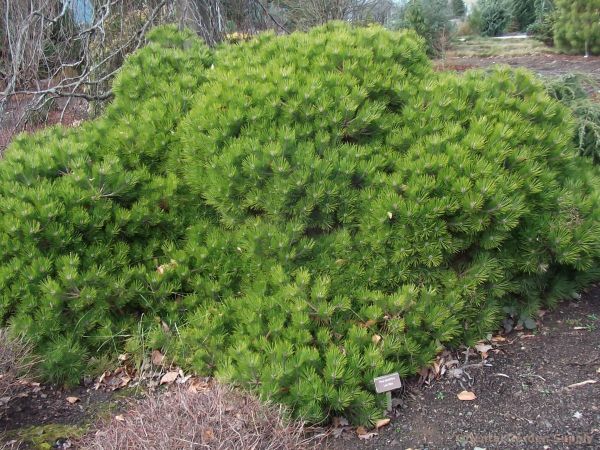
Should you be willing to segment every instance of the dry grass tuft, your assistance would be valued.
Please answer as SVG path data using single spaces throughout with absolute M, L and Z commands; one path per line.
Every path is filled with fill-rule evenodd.
M 457 39 L 451 49 L 446 53 L 446 57 L 514 57 L 536 55 L 551 53 L 556 53 L 556 50 L 545 45 L 539 41 L 531 38 L 503 39 L 477 36 L 466 36 Z
M 10 337 L 6 329 L 0 329 L 0 406 L 2 406 L 10 400 L 16 392 L 19 385 L 18 381 L 24 375 L 31 365 L 28 361 L 28 357 L 30 353 L 30 347 L 23 342 L 22 340 Z M 0 409 L 0 417 L 2 414 L 2 409 Z
M 159 450 L 200 449 L 222 450 L 229 449 L 294 450 L 308 448 L 314 441 L 308 440 L 303 432 L 303 424 L 288 422 L 280 408 L 263 404 L 255 398 L 231 388 L 216 383 L 212 383 L 204 389 L 195 391 L 183 386 L 174 388 L 162 394 L 150 396 L 143 400 L 133 403 L 129 412 L 118 416 L 103 424 L 96 430 L 83 439 L 82 448 L 96 450 L 153 449 Z

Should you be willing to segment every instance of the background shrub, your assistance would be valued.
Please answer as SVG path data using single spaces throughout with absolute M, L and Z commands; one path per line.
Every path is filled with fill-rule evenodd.
M 355 423 L 369 424 L 382 415 L 384 400 L 373 393 L 373 377 L 395 371 L 406 377 L 431 362 L 444 345 L 472 344 L 497 326 L 504 306 L 528 318 L 542 306 L 576 294 L 579 287 L 599 277 L 598 179 L 592 167 L 578 156 L 570 140 L 574 128 L 569 111 L 547 95 L 543 86 L 526 72 L 505 69 L 461 75 L 434 72 L 415 33 L 334 24 L 282 37 L 268 34 L 238 45 L 224 46 L 210 53 L 188 34 L 179 35 L 169 28 L 156 29 L 151 45 L 131 59 L 119 78 L 114 103 L 102 119 L 68 131 L 57 129 L 16 141 L 0 165 L 1 320 L 30 335 L 44 358 L 45 375 L 56 381 L 75 382 L 90 355 L 124 348 L 166 348 L 183 367 L 224 379 L 291 407 L 295 414 L 313 423 L 341 414 Z
M 598 82 L 580 75 L 574 74 L 570 74 L 551 81 L 547 83 L 547 88 L 550 96 L 560 101 L 570 108 L 576 121 L 576 128 L 574 141 L 581 155 L 592 158 L 595 164 L 600 164 L 600 103 L 590 97 L 589 91 L 598 91 Z
M 547 45 L 552 46 L 554 45 L 554 29 L 557 17 L 556 11 L 552 11 L 545 14 L 539 18 L 527 28 L 527 34 L 543 42 Z
M 535 21 L 527 27 L 527 34 L 543 42 L 547 45 L 552 46 L 554 45 L 554 29 L 557 17 L 557 13 L 554 7 L 554 0 L 535 0 L 534 4 L 535 8 Z
M 565 52 L 585 54 L 600 54 L 600 0 L 556 0 L 557 17 L 555 27 L 555 34 L 554 39 L 558 48 Z

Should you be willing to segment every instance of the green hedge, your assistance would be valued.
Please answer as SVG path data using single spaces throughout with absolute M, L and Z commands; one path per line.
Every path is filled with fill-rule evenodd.
M 57 129 L 16 140 L 0 165 L 0 316 L 16 331 L 30 335 L 45 359 L 45 374 L 54 381 L 73 382 L 86 370 L 86 359 L 102 352 L 162 348 L 184 367 L 234 382 L 293 408 L 296 414 L 314 423 L 341 414 L 358 423 L 371 423 L 382 414 L 382 399 L 374 394 L 372 378 L 397 370 L 405 378 L 431 362 L 443 346 L 474 342 L 498 326 L 504 308 L 518 311 L 525 320 L 541 306 L 576 294 L 579 287 L 598 278 L 599 231 L 598 179 L 593 167 L 578 157 L 570 139 L 574 128 L 568 111 L 549 96 L 527 72 L 504 69 L 459 75 L 433 72 L 420 40 L 409 32 L 392 33 L 377 27 L 357 29 L 335 22 L 310 32 L 277 37 L 268 33 L 244 44 L 224 46 L 210 53 L 190 35 L 179 36 L 171 28 L 155 30 L 150 45 L 131 58 L 118 79 L 114 103 L 104 117 L 74 130 Z

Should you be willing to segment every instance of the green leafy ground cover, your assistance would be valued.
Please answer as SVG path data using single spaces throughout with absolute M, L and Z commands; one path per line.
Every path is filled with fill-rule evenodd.
M 161 27 L 150 34 L 150 44 L 129 59 L 116 82 L 114 102 L 103 117 L 76 129 L 54 129 L 15 140 L 0 165 L 0 318 L 16 333 L 26 333 L 43 357 L 42 374 L 53 382 L 75 384 L 102 353 L 160 348 L 186 368 L 236 383 L 288 406 L 311 423 L 342 414 L 356 423 L 369 424 L 382 414 L 383 399 L 373 393 L 372 378 L 395 371 L 407 377 L 432 361 L 443 346 L 471 343 L 493 330 L 507 311 L 525 320 L 543 306 L 577 294 L 578 288 L 598 278 L 599 205 L 597 168 L 578 156 L 572 142 L 573 118 L 528 72 L 504 69 L 460 75 L 434 72 L 419 39 L 409 32 L 390 32 L 378 27 L 356 28 L 336 23 L 288 36 L 261 35 L 250 42 L 209 50 L 192 35 Z

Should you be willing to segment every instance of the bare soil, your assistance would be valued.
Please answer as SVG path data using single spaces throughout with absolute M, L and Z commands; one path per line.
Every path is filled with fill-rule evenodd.
M 0 432 L 33 426 L 38 426 L 54 424 L 71 425 L 81 425 L 93 419 L 100 409 L 105 410 L 105 406 L 114 397 L 114 393 L 100 390 L 88 389 L 82 387 L 70 390 L 63 390 L 49 386 L 40 386 L 39 388 L 25 387 L 22 391 L 22 396 L 11 400 L 4 415 L 0 417 Z M 72 404 L 66 399 L 71 396 L 80 400 Z
M 394 417 L 390 425 L 379 430 L 378 435 L 367 440 L 359 439 L 354 430 L 346 430 L 338 439 L 330 438 L 326 447 L 336 450 L 361 449 L 515 449 L 600 449 L 600 287 L 595 287 L 578 302 L 565 303 L 544 317 L 542 325 L 536 332 L 514 332 L 489 355 L 483 365 L 475 364 L 482 361 L 477 354 L 465 364 L 465 353 L 458 353 L 464 374 L 462 378 L 445 377 L 428 387 L 420 386 L 419 379 L 409 382 L 404 396 L 394 402 L 400 405 L 393 413 Z M 464 390 L 475 393 L 477 398 L 472 401 L 460 401 L 456 395 Z M 589 383 L 568 388 L 568 386 L 586 381 Z
M 522 67 L 527 68 L 543 76 L 551 77 L 563 75 L 569 73 L 581 73 L 586 74 L 592 78 L 600 81 L 600 56 L 592 56 L 588 57 L 558 54 L 552 53 L 540 54 L 522 56 L 491 56 L 487 57 L 475 56 L 451 56 L 443 60 L 439 60 L 435 61 L 436 67 L 440 70 L 449 70 L 462 71 L 474 68 L 484 68 L 496 65 L 508 65 L 512 67 Z

